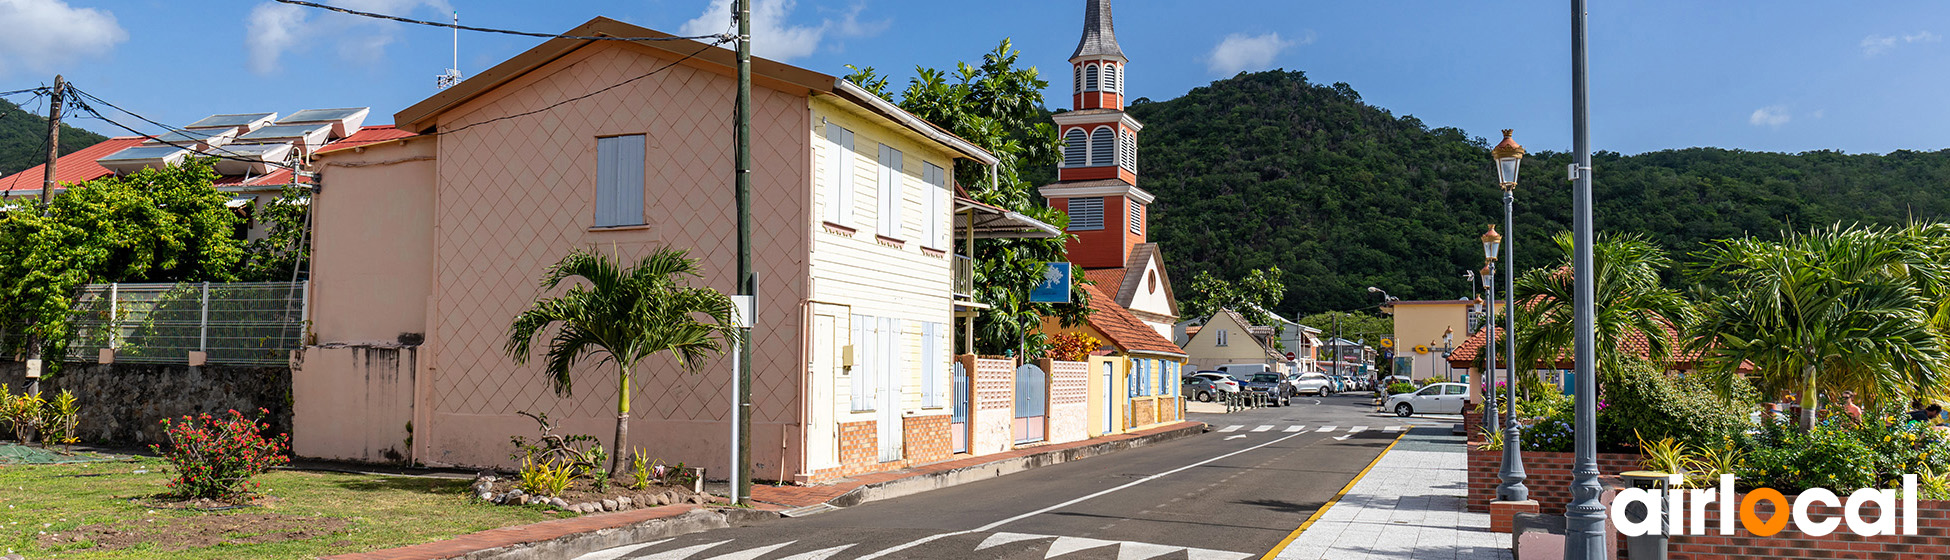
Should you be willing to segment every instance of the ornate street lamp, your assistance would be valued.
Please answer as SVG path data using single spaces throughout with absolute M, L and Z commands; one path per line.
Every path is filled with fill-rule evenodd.
M 1495 277 L 1495 251 L 1502 238 L 1492 226 L 1491 230 L 1482 237 L 1486 255 L 1486 263 L 1479 276 L 1486 299 L 1485 343 L 1483 349 L 1485 359 L 1482 378 L 1476 382 L 1471 383 L 1471 387 L 1482 387 L 1482 402 L 1483 420 L 1487 429 L 1493 432 L 1501 431 L 1501 422 L 1496 408 L 1495 389 L 1497 350 L 1495 322 L 1496 300 L 1493 281 Z
M 1514 318 L 1515 314 L 1514 277 L 1515 273 L 1513 243 L 1503 243 L 1502 248 L 1507 254 L 1505 261 L 1504 291 L 1506 295 L 1505 328 L 1506 360 L 1510 361 L 1506 371 L 1505 404 L 1503 412 L 1504 447 L 1499 475 L 1501 483 L 1496 491 L 1499 501 L 1524 501 L 1528 499 L 1528 489 L 1524 483 L 1527 478 L 1521 461 L 1521 435 L 1515 416 L 1516 389 L 1519 367 L 1516 362 Z M 1512 138 L 1513 130 L 1504 129 L 1504 140 L 1492 150 L 1503 195 L 1505 230 L 1514 233 L 1513 212 L 1514 191 L 1525 149 Z

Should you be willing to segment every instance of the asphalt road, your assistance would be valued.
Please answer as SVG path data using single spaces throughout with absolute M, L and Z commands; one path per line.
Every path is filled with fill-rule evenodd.
M 1210 423 L 1213 431 L 1171 442 L 811 516 L 707 532 L 586 555 L 576 560 L 737 560 L 954 559 L 1207 560 L 1257 558 L 1278 545 L 1386 448 L 1400 433 L 1389 428 L 1455 423 L 1451 417 L 1401 419 L 1372 412 L 1371 396 L 1334 396 L 1296 399 L 1293 406 L 1226 414 L 1192 415 L 1192 420 Z

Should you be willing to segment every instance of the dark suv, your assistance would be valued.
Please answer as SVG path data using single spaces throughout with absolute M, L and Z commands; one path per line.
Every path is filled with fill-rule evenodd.
M 1270 372 L 1253 373 L 1243 380 L 1243 390 L 1258 393 L 1267 393 L 1274 406 L 1287 406 L 1296 392 L 1292 385 L 1284 382 L 1282 374 Z

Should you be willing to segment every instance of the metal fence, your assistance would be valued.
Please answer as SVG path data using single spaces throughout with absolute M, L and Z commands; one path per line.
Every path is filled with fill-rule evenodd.
M 300 347 L 308 318 L 305 302 L 306 282 L 268 282 L 262 283 L 102 284 L 89 285 L 79 296 L 68 317 L 73 336 L 68 346 L 68 361 L 96 362 L 104 349 L 113 349 L 116 363 L 189 364 L 191 352 L 204 352 L 206 363 L 232 365 L 287 365 L 290 351 Z

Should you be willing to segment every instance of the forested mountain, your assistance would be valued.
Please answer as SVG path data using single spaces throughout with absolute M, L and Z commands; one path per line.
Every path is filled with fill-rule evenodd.
M 1279 309 L 1285 315 L 1364 307 L 1378 302 L 1365 288 L 1376 285 L 1403 299 L 1447 299 L 1469 294 L 1463 271 L 1482 267 L 1479 237 L 1491 223 L 1501 223 L 1501 199 L 1487 150 L 1492 142 L 1368 105 L 1347 84 L 1321 85 L 1308 82 L 1303 73 L 1276 71 L 1236 76 L 1164 102 L 1134 101 L 1128 112 L 1147 126 L 1140 136 L 1140 186 L 1159 198 L 1152 208 L 1151 238 L 1164 246 L 1173 276 L 1183 282 L 1202 270 L 1235 280 L 1247 270 L 1277 265 L 1286 273 L 1287 294 Z M 1950 216 L 1950 151 L 1855 155 L 1829 151 L 1785 154 L 1696 147 L 1635 155 L 1595 154 L 1596 225 L 1601 231 L 1640 232 L 1661 244 L 1680 261 L 1706 241 L 1749 234 L 1776 239 L 1781 231 L 1839 222 L 1895 225 Z M 1516 200 L 1518 266 L 1530 269 L 1558 259 L 1548 238 L 1570 226 L 1569 154 L 1545 152 L 1527 156 Z
M 46 148 L 47 122 L 44 116 L 30 114 L 11 102 L 0 100 L 0 178 L 43 163 L 46 158 Z M 61 153 L 66 154 L 96 144 L 106 139 L 101 135 L 64 124 L 61 133 Z

